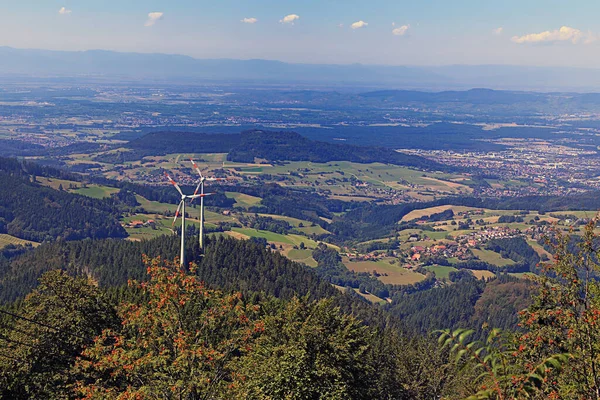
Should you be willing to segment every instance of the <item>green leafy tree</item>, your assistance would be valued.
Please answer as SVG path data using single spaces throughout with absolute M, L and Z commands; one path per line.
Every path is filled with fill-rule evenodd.
M 274 315 L 265 318 L 265 333 L 255 342 L 254 351 L 240 361 L 239 373 L 244 376 L 244 382 L 237 393 L 237 398 L 308 399 L 363 399 L 372 398 L 373 374 L 368 358 L 368 352 L 373 333 L 353 317 L 342 314 L 338 308 L 334 307 L 330 298 L 310 303 L 307 298 L 296 298 L 284 306 L 282 310 Z
M 24 301 L 23 305 L 6 318 L 6 323 L 0 334 L 0 398 L 14 399 L 69 398 L 68 393 L 78 377 L 72 370 L 77 357 L 85 346 L 91 342 L 93 338 L 107 328 L 118 326 L 116 312 L 93 282 L 85 278 L 72 278 L 62 271 L 51 271 L 41 277 L 39 286 Z

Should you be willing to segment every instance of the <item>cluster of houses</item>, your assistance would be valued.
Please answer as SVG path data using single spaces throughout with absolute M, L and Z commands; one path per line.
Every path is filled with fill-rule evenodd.
M 455 242 L 446 242 L 443 244 L 427 247 L 419 246 L 414 246 L 410 248 L 411 256 L 411 260 L 414 262 L 419 262 L 425 256 L 433 257 L 454 258 L 461 260 L 466 260 L 473 257 L 468 250 L 468 248 Z
M 456 242 L 467 247 L 474 247 L 487 242 L 493 239 L 510 238 L 522 235 L 522 232 L 518 229 L 511 228 L 506 226 L 493 226 L 482 230 L 470 232 L 470 233 L 458 236 L 455 238 Z
M 146 221 L 138 220 L 133 220 L 123 226 L 126 228 L 140 228 L 149 227 L 153 229 L 157 228 L 156 227 L 156 221 L 151 219 L 150 219 Z

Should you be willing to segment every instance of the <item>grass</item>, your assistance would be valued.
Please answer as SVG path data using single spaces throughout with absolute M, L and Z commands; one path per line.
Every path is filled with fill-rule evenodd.
M 502 258 L 500 254 L 497 253 L 490 250 L 471 249 L 474 255 L 478 257 L 480 260 L 488 263 L 494 265 L 501 267 L 514 264 L 514 261 L 506 258 Z
M 331 233 L 318 225 L 312 226 L 312 222 L 299 219 L 291 217 L 269 214 L 259 214 L 260 216 L 269 217 L 274 219 L 288 222 L 289 224 L 305 234 L 309 235 L 314 233 L 315 235 L 327 234 Z M 301 223 L 304 227 L 299 227 Z
M 317 263 L 312 257 L 312 250 L 304 249 L 305 250 L 291 248 L 283 253 L 291 260 L 298 262 L 303 263 L 311 267 L 316 267 Z
M 523 273 L 509 273 L 509 275 L 519 278 L 524 279 L 530 279 L 536 276 L 534 273 L 529 272 L 525 272 Z
M 119 189 L 109 187 L 105 186 L 95 185 L 90 185 L 84 189 L 83 187 L 70 191 L 75 193 L 89 197 L 96 198 L 96 199 L 109 198 L 113 194 L 119 192 Z
M 151 227 L 129 228 L 125 228 L 131 239 L 138 240 L 150 239 L 167 234 L 172 234 L 171 225 L 172 227 L 172 220 L 158 215 L 137 214 L 122 219 L 122 223 L 129 223 L 136 220 L 145 221 L 152 219 L 156 222 L 156 229 L 152 229 Z
M 599 212 L 593 211 L 558 211 L 556 212 L 551 212 L 547 213 L 551 216 L 554 215 L 564 216 L 565 215 L 572 215 L 578 218 L 588 218 L 590 219 L 595 217 L 598 213 Z
M 311 234 L 320 235 L 327 234 L 331 233 L 318 225 L 317 225 L 313 227 L 311 226 L 304 226 L 306 227 L 297 228 L 297 230 L 307 235 L 313 235 Z
M 449 276 L 450 272 L 455 272 L 459 270 L 453 267 L 447 266 L 433 265 L 435 266 L 430 266 L 424 267 L 427 271 L 434 272 L 437 278 L 440 279 L 449 279 Z
M 273 232 L 253 229 L 249 228 L 232 228 L 232 231 L 243 235 L 248 237 L 261 238 L 265 238 L 268 242 L 288 244 L 292 245 L 294 244 L 286 235 L 278 234 Z
M 40 185 L 49 187 L 58 190 L 62 184 L 63 190 L 67 190 L 71 187 L 80 187 L 81 183 L 80 182 L 58 179 L 54 178 L 36 177 L 37 181 Z
M 225 192 L 225 196 L 236 201 L 236 205 L 242 207 L 247 208 L 258 205 L 262 200 L 262 198 L 249 195 L 241 193 L 233 192 Z
M 370 293 L 362 293 L 357 289 L 353 289 L 356 293 L 363 297 L 372 303 L 383 304 L 387 304 L 386 300 L 384 300 Z
M 552 259 L 552 255 L 541 246 L 537 241 L 533 240 L 528 240 L 527 242 L 538 254 L 541 258 L 544 255 L 548 257 L 548 259 Z
M 136 195 L 136 199 L 140 204 L 140 206 L 150 213 L 164 213 L 165 211 L 172 212 L 172 213 L 176 212 L 178 206 L 173 204 L 163 203 L 158 202 L 154 201 L 150 201 L 141 196 Z
M 0 249 L 1 249 L 9 245 L 24 245 L 30 244 L 34 247 L 38 247 L 39 243 L 22 239 L 6 234 L 0 234 Z
M 486 279 L 494 277 L 495 275 L 493 272 L 485 270 L 468 270 L 471 271 L 476 278 L 481 279 Z
M 304 236 L 292 234 L 285 235 L 263 230 L 258 230 L 250 228 L 233 228 L 229 235 L 241 239 L 246 239 L 252 237 L 265 239 L 271 243 L 296 246 L 300 246 L 303 242 L 307 248 L 313 249 L 317 247 L 318 243 Z
M 357 294 L 363 297 L 372 303 L 385 304 L 387 304 L 387 301 L 369 293 L 362 293 L 357 289 L 353 289 Z M 346 289 L 347 288 L 337 285 L 331 285 L 343 293 L 345 293 Z
M 393 259 L 387 259 L 376 261 L 351 261 L 344 256 L 343 261 L 348 269 L 357 272 L 362 272 L 373 273 L 374 270 L 380 275 L 378 279 L 387 284 L 392 284 L 405 285 L 417 283 L 425 279 L 424 275 L 414 272 L 404 268 L 398 264 L 392 264 L 389 262 Z

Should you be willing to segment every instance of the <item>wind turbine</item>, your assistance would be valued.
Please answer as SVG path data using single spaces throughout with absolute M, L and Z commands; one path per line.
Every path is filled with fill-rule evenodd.
M 204 183 L 207 181 L 224 181 L 227 179 L 221 178 L 209 177 L 205 177 L 202 173 L 200 169 L 194 160 L 190 159 L 194 169 L 197 171 L 200 177 L 200 180 L 194 194 L 197 195 L 200 190 L 200 223 L 199 244 L 200 250 L 203 251 L 204 247 Z
M 181 200 L 177 209 L 173 222 L 173 226 L 174 226 L 181 210 L 182 223 L 181 228 L 181 242 L 180 263 L 182 267 L 185 266 L 185 226 L 186 228 L 185 219 L 185 203 L 187 199 L 191 199 L 200 198 L 202 199 L 207 196 L 212 195 L 212 193 L 206 194 L 203 193 L 201 194 L 194 193 L 194 195 L 185 195 L 179 186 L 169 175 L 165 173 L 165 174 L 169 181 L 181 195 Z

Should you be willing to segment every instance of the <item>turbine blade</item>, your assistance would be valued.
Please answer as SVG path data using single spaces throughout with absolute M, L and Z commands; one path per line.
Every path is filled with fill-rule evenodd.
M 200 189 L 202 182 L 200 181 L 197 186 L 194 192 L 194 195 L 198 194 L 198 192 Z
M 194 169 L 197 171 L 201 178 L 203 177 L 202 173 L 199 167 L 193 159 L 190 159 L 191 162 L 193 166 L 193 170 Z
M 210 196 L 215 194 L 213 193 L 207 193 L 203 194 L 198 194 L 190 196 L 186 196 L 189 198 L 193 199 L 205 197 Z
M 182 200 L 179 204 L 179 205 L 176 212 L 172 225 L 173 226 L 174 226 L 179 215 L 180 210 L 183 202 L 185 200 Z
M 183 197 L 183 193 L 181 189 L 177 183 L 167 174 L 165 172 L 165 174 L 169 181 L 176 189 Z

